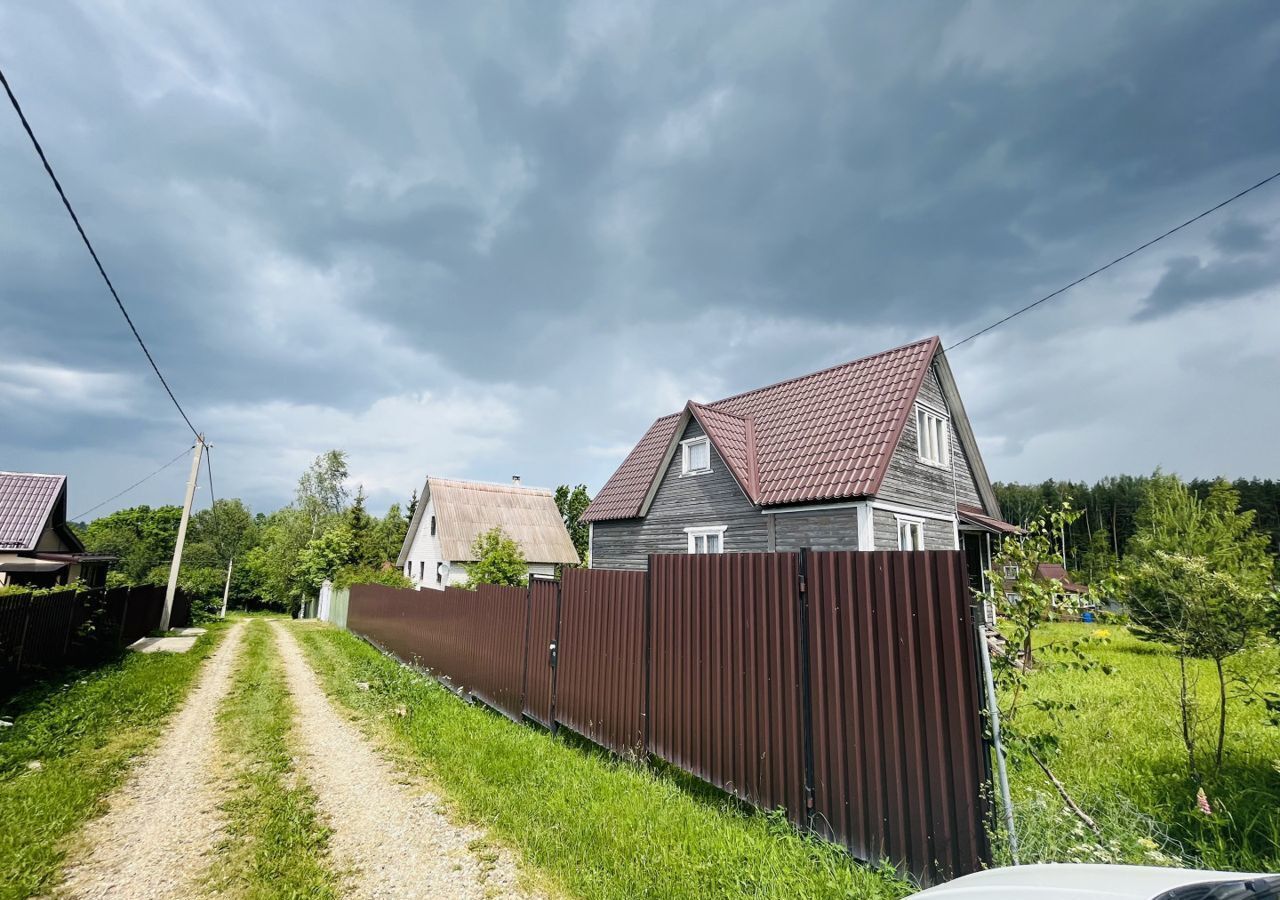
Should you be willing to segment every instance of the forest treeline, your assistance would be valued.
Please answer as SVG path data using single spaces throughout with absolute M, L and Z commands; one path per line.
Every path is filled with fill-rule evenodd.
M 1068 568 L 1085 574 L 1091 567 L 1091 558 L 1096 558 L 1104 549 L 1122 558 L 1129 540 L 1137 529 L 1136 517 L 1151 475 L 1120 475 L 1103 478 L 1093 483 L 1047 480 L 1039 484 L 995 483 L 994 487 L 1006 521 L 1023 525 L 1047 508 L 1056 508 L 1069 498 L 1073 507 L 1084 513 L 1066 529 L 1064 540 Z M 1268 535 L 1272 552 L 1280 554 L 1280 480 L 1240 478 L 1229 482 L 1239 496 L 1241 509 L 1254 511 L 1254 528 Z M 1214 479 L 1194 479 L 1186 484 L 1199 499 L 1208 497 Z

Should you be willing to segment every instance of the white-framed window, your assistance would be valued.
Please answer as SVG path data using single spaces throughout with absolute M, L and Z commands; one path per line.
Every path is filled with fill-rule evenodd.
M 924 537 L 924 521 L 921 519 L 901 516 L 897 516 L 898 541 L 900 550 L 925 550 Z
M 724 552 L 724 534 L 727 526 L 705 526 L 685 528 L 688 538 L 688 554 L 718 554 Z
M 681 441 L 682 453 L 682 474 L 686 475 L 710 471 L 710 448 L 709 439 L 704 436 Z
M 1003 565 L 1003 577 L 1007 579 L 1015 579 L 1019 577 L 1019 565 Z
M 1011 592 L 1005 594 L 1006 602 L 1010 605 L 1017 605 L 1021 603 L 1022 599 L 1020 594 Z
M 945 468 L 950 468 L 949 421 L 945 415 L 918 404 L 916 410 L 918 443 L 918 453 L 920 460 L 930 465 Z

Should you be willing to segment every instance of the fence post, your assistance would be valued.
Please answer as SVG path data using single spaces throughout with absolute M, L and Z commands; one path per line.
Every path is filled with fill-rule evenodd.
M 123 602 L 121 608 L 120 624 L 117 632 L 116 649 L 119 650 L 124 648 L 124 636 L 128 613 L 130 597 L 133 591 L 132 587 L 125 588 Z
M 642 658 L 643 698 L 642 713 L 643 730 L 642 735 L 642 753 L 647 758 L 650 752 L 652 644 L 651 636 L 652 626 L 652 555 L 650 555 L 646 564 L 643 611 Z
M 551 734 L 555 737 L 558 733 L 558 721 L 556 716 L 558 681 L 558 659 L 560 640 L 561 624 L 563 581 L 563 574 L 561 579 L 556 582 L 556 590 L 555 613 L 553 635 L 553 648 L 550 652 L 549 663 L 552 669 L 551 678 L 551 692 L 549 716 Z
M 527 701 L 527 687 L 530 646 L 532 606 L 532 585 L 536 577 L 530 574 L 527 580 L 526 599 L 526 610 L 521 675 L 520 715 L 523 719 Z
M 803 782 L 806 809 L 805 813 L 808 826 L 812 828 L 815 811 L 815 775 L 811 673 L 811 657 L 807 576 L 810 550 L 802 547 L 798 553 L 797 568 L 798 592 L 798 635 L 801 677 L 801 696 L 802 746 L 804 762 Z
M 81 591 L 76 590 L 73 594 L 69 609 L 67 623 L 65 628 L 64 641 L 62 653 L 62 661 L 65 663 L 69 653 L 71 635 L 76 618 L 76 613 L 80 603 Z
M 25 648 L 35 595 L 28 592 L 21 640 L 19 644 L 15 667 L 14 669 L 15 679 L 20 678 L 21 674 L 23 657 L 25 652 Z

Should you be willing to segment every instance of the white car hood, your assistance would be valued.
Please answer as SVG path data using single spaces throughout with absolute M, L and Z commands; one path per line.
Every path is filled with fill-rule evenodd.
M 1075 900 L 1150 900 L 1163 892 L 1179 886 L 1214 881 L 1226 881 L 1265 877 L 1261 875 L 1154 867 L 1091 864 L 1038 864 L 994 869 L 969 875 L 913 895 L 930 900 Z

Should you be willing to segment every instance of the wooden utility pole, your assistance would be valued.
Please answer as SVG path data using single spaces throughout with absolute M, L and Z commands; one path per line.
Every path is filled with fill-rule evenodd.
M 176 592 L 181 559 L 204 447 L 203 434 L 198 434 L 194 449 L 192 467 L 187 487 L 183 509 L 172 561 L 160 624 L 160 630 L 165 632 L 169 629 L 173 604 Z
M 224 619 L 227 612 L 230 582 L 232 573 L 233 557 L 229 558 L 225 585 L 224 590 L 224 594 L 220 617 Z

